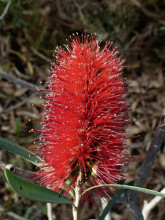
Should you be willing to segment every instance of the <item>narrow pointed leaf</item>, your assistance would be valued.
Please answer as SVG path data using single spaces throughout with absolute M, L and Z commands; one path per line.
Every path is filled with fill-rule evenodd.
M 91 190 L 96 188 L 103 187 L 112 187 L 121 189 L 125 189 L 137 191 L 144 193 L 150 194 L 152 195 L 159 196 L 165 198 L 165 194 L 163 193 L 158 192 L 156 191 L 143 188 L 139 187 L 131 186 L 127 185 L 113 184 L 105 184 L 103 185 L 99 185 L 92 187 L 89 188 L 82 193 L 82 195 Z
M 120 189 L 112 199 L 112 200 L 109 201 L 107 205 L 102 211 L 99 216 L 98 220 L 104 220 L 106 216 L 114 204 L 119 197 L 120 199 L 120 196 L 127 190 L 125 189 Z
M 42 164 L 43 163 L 38 163 L 35 161 L 41 161 L 41 158 L 38 156 L 31 156 L 29 155 L 34 155 L 34 153 L 29 150 L 27 150 L 27 149 L 16 144 L 11 142 L 6 139 L 0 137 L 0 148 L 14 154 L 18 155 L 32 163 L 37 166 L 41 166 Z
M 66 204 L 72 204 L 72 201 L 70 200 L 66 197 L 56 192 L 40 186 L 22 179 L 13 174 L 9 169 L 5 169 L 5 175 L 8 182 L 12 189 L 19 194 L 24 197 L 35 201 L 39 201 L 47 203 L 56 203 L 61 204 L 65 203 Z

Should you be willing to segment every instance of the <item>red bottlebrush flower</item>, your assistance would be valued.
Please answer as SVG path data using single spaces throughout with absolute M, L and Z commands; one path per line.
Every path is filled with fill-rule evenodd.
M 89 187 L 102 184 L 113 184 L 124 177 L 122 167 L 129 160 L 125 152 L 125 142 L 127 138 L 125 130 L 128 118 L 127 113 L 128 107 L 126 99 L 127 91 L 126 87 L 127 83 L 121 75 L 123 69 L 122 62 L 118 56 L 118 51 L 112 48 L 111 43 L 107 43 L 101 51 L 100 44 L 95 37 L 86 35 L 81 37 L 75 36 L 68 41 L 70 45 L 65 48 L 58 47 L 55 54 L 55 63 L 52 65 L 50 73 L 50 80 L 48 92 L 45 98 L 47 100 L 44 106 L 46 110 L 43 117 L 40 141 L 41 146 L 37 149 L 37 153 L 43 160 L 43 166 L 39 172 L 39 176 L 41 179 L 41 184 L 48 186 L 53 190 L 61 191 L 61 189 L 70 190 L 70 186 L 65 183 L 68 179 L 74 187 L 79 173 L 81 170 L 81 191 Z M 95 189 L 95 192 L 99 194 L 100 190 L 104 191 L 105 189 Z

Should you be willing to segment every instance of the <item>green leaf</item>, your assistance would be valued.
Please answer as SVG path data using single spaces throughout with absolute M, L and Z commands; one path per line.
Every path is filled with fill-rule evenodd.
M 0 137 L 0 148 L 1 148 L 11 153 L 18 155 L 32 163 L 37 166 L 41 166 L 42 164 L 43 163 L 38 163 L 35 161 L 41 161 L 41 158 L 38 156 L 30 156 L 35 154 L 29 150 L 28 150 L 25 148 L 20 146 L 5 139 Z
M 12 189 L 22 196 L 32 200 L 39 201 L 47 203 L 53 203 L 64 204 L 62 203 L 68 204 L 72 204 L 72 201 L 60 194 L 56 192 L 40 186 L 22 179 L 13 174 L 9 169 L 5 169 L 5 175 L 8 182 Z
M 75 195 L 74 190 L 75 192 L 75 188 L 74 188 L 69 180 L 65 180 L 65 183 L 70 186 L 71 186 L 72 190 L 69 191 L 69 194 L 71 195 L 72 199 Z
M 19 23 L 25 25 L 25 26 L 29 26 L 30 24 L 27 22 L 26 22 L 19 17 L 17 15 L 17 19 Z
M 144 193 L 150 194 L 152 195 L 159 196 L 165 198 L 165 194 L 163 193 L 158 192 L 156 191 L 143 188 L 139 187 L 132 186 L 128 185 L 112 184 L 102 184 L 104 185 L 99 185 L 92 187 L 89 188 L 82 193 L 82 195 L 91 190 L 96 188 L 103 187 L 112 187 L 121 189 L 125 189 L 137 191 Z
M 15 122 L 16 124 L 16 135 L 19 139 L 20 135 L 21 131 L 20 133 L 21 127 L 21 119 L 20 118 L 16 118 Z
M 10 96 L 3 93 L 0 93 L 0 98 L 6 99 L 10 97 Z
M 120 198 L 120 197 L 126 190 L 127 189 L 122 189 L 118 191 L 115 196 L 113 196 L 112 200 L 109 201 L 107 205 L 102 211 L 99 216 L 98 220 L 104 220 L 106 215 L 107 215 L 110 210 L 118 198 Z

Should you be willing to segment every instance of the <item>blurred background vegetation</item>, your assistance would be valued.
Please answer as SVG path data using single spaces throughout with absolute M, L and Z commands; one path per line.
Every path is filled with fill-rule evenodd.
M 118 0 L 37 0 L 0 0 L 0 70 L 8 73 L 16 77 L 39 86 L 41 81 L 47 81 L 49 75 L 48 71 L 53 60 L 52 55 L 57 45 L 61 46 L 71 34 L 77 32 L 82 35 L 85 29 L 87 33 L 95 33 L 99 40 L 102 40 L 102 46 L 107 41 L 113 41 L 114 45 L 118 47 L 122 55 L 126 61 L 125 66 L 124 75 L 130 83 L 129 88 L 130 95 L 127 97 L 132 110 L 129 115 L 136 121 L 128 127 L 129 136 L 135 135 L 137 137 L 128 141 L 128 146 L 132 154 L 136 156 L 135 162 L 128 165 L 126 173 L 130 176 L 136 176 L 151 140 L 155 128 L 165 108 L 165 61 L 165 0 L 130 0 L 126 1 Z M 0 78 L 0 136 L 24 146 L 33 146 L 35 141 L 38 139 L 38 134 L 29 133 L 28 131 L 39 126 L 35 123 L 29 121 L 29 119 L 38 119 L 42 109 L 32 106 L 32 104 L 42 105 L 43 101 L 37 94 L 24 87 L 10 82 L 4 79 Z M 21 219 L 42 220 L 47 219 L 46 214 L 46 205 L 42 203 L 33 202 L 20 197 L 11 190 L 1 175 L 0 177 L 0 219 Z M 165 149 L 163 145 L 155 162 L 147 183 L 146 187 L 159 191 L 165 184 Z M 26 169 L 35 170 L 31 165 L 19 158 L 0 150 L 0 160 Z M 71 207 L 66 205 L 59 205 L 53 204 L 54 219 L 66 220 L 71 219 Z M 127 209 L 122 205 L 116 204 L 112 211 L 112 218 L 115 220 L 129 220 L 131 217 Z M 99 210 L 92 208 L 82 204 L 80 212 L 80 220 L 95 219 Z M 163 199 L 153 210 L 150 216 L 150 220 L 154 219 L 161 220 L 165 219 L 165 204 Z M 142 209 L 144 200 L 149 201 L 152 197 L 148 195 L 140 195 L 139 204 Z M 17 216 L 13 216 L 14 212 Z

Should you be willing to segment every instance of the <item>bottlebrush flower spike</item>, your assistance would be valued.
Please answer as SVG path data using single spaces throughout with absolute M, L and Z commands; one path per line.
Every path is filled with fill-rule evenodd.
M 50 74 L 50 80 L 48 92 L 45 98 L 47 100 L 44 106 L 46 110 L 43 116 L 42 126 L 40 140 L 40 147 L 36 150 L 40 157 L 44 160 L 43 166 L 39 172 L 39 176 L 41 179 L 41 184 L 47 186 L 53 190 L 61 191 L 62 188 L 68 192 L 71 188 L 65 183 L 68 179 L 74 187 L 80 171 L 81 173 L 81 191 L 92 186 L 103 184 L 113 184 L 124 177 L 122 167 L 128 161 L 128 157 L 125 152 L 125 142 L 127 138 L 125 130 L 128 119 L 127 113 L 128 107 L 126 99 L 127 91 L 126 87 L 127 83 L 121 75 L 123 68 L 122 61 L 118 56 L 118 51 L 112 48 L 111 43 L 107 43 L 101 51 L 100 44 L 94 36 L 74 36 L 68 41 L 69 45 L 65 49 L 58 47 L 55 54 L 55 63 L 52 64 Z M 101 196 L 100 191 L 105 192 L 105 188 L 95 189 L 95 192 Z

